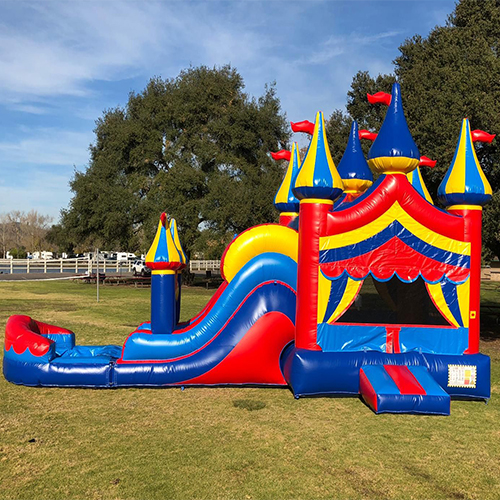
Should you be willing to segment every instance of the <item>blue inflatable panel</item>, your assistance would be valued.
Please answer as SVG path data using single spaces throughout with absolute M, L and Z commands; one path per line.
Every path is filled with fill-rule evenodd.
M 394 354 L 372 351 L 344 352 L 326 352 L 297 349 L 292 344 L 284 351 L 281 361 L 281 366 L 284 377 L 296 397 L 341 394 L 359 395 L 359 369 L 367 365 L 391 365 L 422 366 L 428 369 L 434 380 L 452 397 L 486 400 L 490 398 L 490 360 L 488 356 L 482 354 L 466 355 L 441 355 L 413 352 Z M 453 382 L 453 374 L 467 369 L 475 372 L 474 383 L 460 385 Z
M 50 386 L 73 387 L 110 387 L 112 379 L 113 361 L 104 362 L 102 359 L 97 362 L 85 362 L 69 364 L 61 363 L 39 363 L 18 361 L 11 359 L 4 358 L 3 368 L 3 372 L 6 379 L 13 383 L 29 386 Z
M 404 381 L 405 376 L 410 382 L 409 387 L 404 387 L 404 383 L 399 385 L 383 365 L 367 365 L 360 369 L 360 393 L 367 404 L 377 413 L 418 413 L 442 415 L 449 415 L 451 397 L 435 381 L 424 366 L 414 366 L 410 367 L 402 366 L 392 367 L 397 368 Z

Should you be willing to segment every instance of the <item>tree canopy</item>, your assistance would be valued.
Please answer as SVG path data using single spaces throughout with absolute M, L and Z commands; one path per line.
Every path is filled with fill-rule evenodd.
M 273 84 L 269 85 L 258 99 L 249 97 L 244 91 L 244 81 L 235 69 L 226 66 L 221 68 L 200 67 L 187 69 L 172 79 L 152 78 L 143 92 L 130 94 L 126 107 L 107 110 L 96 122 L 95 143 L 91 145 L 89 167 L 84 173 L 77 172 L 70 184 L 74 195 L 67 210 L 62 211 L 61 223 L 66 235 L 77 246 L 117 247 L 124 250 L 146 250 L 151 242 L 160 213 L 164 211 L 176 218 L 182 235 L 182 241 L 188 252 L 194 249 L 203 232 L 203 242 L 209 239 L 219 252 L 233 235 L 253 225 L 278 219 L 271 201 L 283 177 L 283 167 L 270 159 L 268 152 L 286 147 L 289 139 L 288 128 Z
M 380 75 L 373 77 L 366 72 L 360 72 L 354 77 L 348 96 L 347 113 L 336 110 L 330 119 L 327 132 L 336 160 L 341 157 L 348 135 L 348 127 L 352 119 L 358 120 L 360 127 L 376 131 L 380 128 L 386 109 L 382 104 L 371 105 L 367 102 L 366 93 L 381 91 L 389 92 L 392 83 L 397 77 L 402 87 L 404 108 L 410 130 L 422 154 L 438 161 L 434 169 L 422 168 L 422 174 L 435 201 L 438 186 L 452 161 L 458 139 L 462 118 L 469 117 L 472 128 L 494 133 L 500 132 L 500 2 L 496 0 L 460 0 L 449 17 L 445 26 L 434 28 L 425 38 L 418 35 L 405 41 L 399 48 L 400 55 L 394 62 L 395 75 Z M 483 237 L 485 250 L 500 257 L 500 135 L 491 145 L 476 143 L 476 153 L 494 192 L 493 200 L 485 207 Z

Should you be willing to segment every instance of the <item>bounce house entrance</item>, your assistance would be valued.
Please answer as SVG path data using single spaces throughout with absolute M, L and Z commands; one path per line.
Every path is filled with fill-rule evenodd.
M 395 277 L 386 282 L 377 281 L 370 276 L 365 279 L 357 297 L 346 312 L 338 319 L 336 323 L 365 324 L 393 324 L 416 325 L 429 325 L 444 326 L 449 324 L 440 313 L 430 298 L 424 280 L 420 277 L 412 283 L 404 282 Z

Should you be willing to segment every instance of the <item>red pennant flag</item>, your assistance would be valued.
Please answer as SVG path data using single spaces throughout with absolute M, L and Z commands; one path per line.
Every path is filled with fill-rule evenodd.
M 163 212 L 160 217 L 160 220 L 163 226 L 165 227 L 166 225 L 167 214 L 164 212 Z
M 314 131 L 315 124 L 306 120 L 299 122 L 289 122 L 291 123 L 291 127 L 293 132 L 304 132 L 310 135 L 313 135 Z
M 274 160 L 282 160 L 280 159 L 288 160 L 288 162 L 291 158 L 291 152 L 287 150 L 281 150 L 277 152 L 271 152 L 271 155 Z
M 377 138 L 378 134 L 374 132 L 369 132 L 371 131 L 367 130 L 362 129 L 364 130 L 359 130 L 359 138 L 368 140 L 373 141 Z
M 495 137 L 497 135 L 495 134 L 490 134 L 484 131 L 480 130 L 475 130 L 471 132 L 472 140 L 474 142 L 480 142 L 491 143 Z
M 432 168 L 434 168 L 437 163 L 437 161 L 436 160 L 432 160 L 429 158 L 425 156 L 420 156 L 420 161 L 419 165 L 422 166 L 426 166 Z
M 369 102 L 369 103 L 373 104 L 380 103 L 384 104 L 388 106 L 390 105 L 392 97 L 391 94 L 390 94 L 383 92 L 378 92 L 372 95 L 368 93 L 367 94 L 367 98 Z

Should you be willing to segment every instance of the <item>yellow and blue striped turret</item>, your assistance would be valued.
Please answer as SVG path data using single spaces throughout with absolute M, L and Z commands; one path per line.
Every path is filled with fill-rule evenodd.
M 441 203 L 446 206 L 457 205 L 483 205 L 491 199 L 492 195 L 492 189 L 478 161 L 473 144 L 469 121 L 467 118 L 463 120 L 459 139 L 453 160 L 445 176 L 438 189 L 438 197 Z
M 299 200 L 306 199 L 325 199 L 334 200 L 342 194 L 343 190 L 343 185 L 342 180 L 336 168 L 331 155 L 327 141 L 323 113 L 319 111 L 316 116 L 314 132 L 312 139 L 295 181 L 293 189 L 293 193 Z
M 420 167 L 417 167 L 416 169 L 408 173 L 407 177 L 410 183 L 423 198 L 430 203 L 434 204 L 431 196 L 426 186 L 421 173 Z
M 187 259 L 184 251 L 181 244 L 179 236 L 177 224 L 176 220 L 173 217 L 170 222 L 170 231 L 176 248 L 180 256 L 183 266 L 181 267 L 185 267 L 187 263 Z
M 275 208 L 282 213 L 285 212 L 295 213 L 299 212 L 299 201 L 293 193 L 292 189 L 300 167 L 300 158 L 298 145 L 295 141 L 292 146 L 291 156 L 289 162 L 284 178 L 276 194 L 274 201 Z
M 401 92 L 399 83 L 393 83 L 391 102 L 388 108 L 384 121 L 376 138 L 368 153 L 368 162 L 371 168 L 376 171 L 383 174 L 404 173 L 408 173 L 418 167 L 420 158 L 419 151 L 410 133 L 404 114 L 401 97 Z
M 170 229 L 168 228 L 167 217 L 165 213 L 162 213 L 154 240 L 146 256 L 146 266 L 154 271 L 159 270 L 177 270 L 184 267 L 181 256 L 175 245 Z

